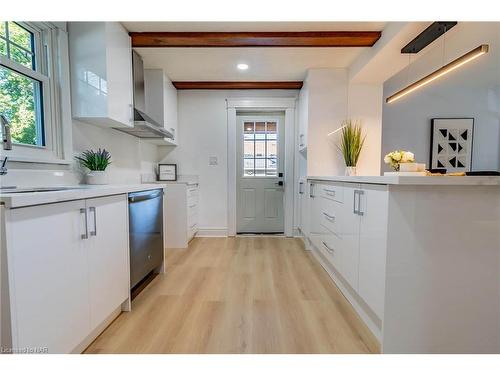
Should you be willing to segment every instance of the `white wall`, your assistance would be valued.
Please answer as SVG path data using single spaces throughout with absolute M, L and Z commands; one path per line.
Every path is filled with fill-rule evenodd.
M 327 137 L 327 134 L 340 127 L 347 114 L 347 69 L 310 69 L 306 78 L 308 94 L 308 124 L 307 137 L 308 141 L 307 158 L 307 174 L 312 176 L 331 175 L 343 175 L 345 169 L 343 159 L 336 146 L 338 139 L 336 135 Z
M 198 175 L 200 184 L 199 191 L 199 230 L 227 231 L 227 143 L 227 121 L 226 98 L 239 97 L 294 97 L 298 94 L 296 90 L 182 90 L 178 92 L 178 119 L 179 145 L 175 147 L 160 147 L 161 162 L 178 163 L 178 175 Z M 209 166 L 209 156 L 215 156 L 218 160 L 218 166 Z
M 158 146 L 146 142 L 138 138 L 113 129 L 106 129 L 73 120 L 73 143 L 74 153 L 78 154 L 87 149 L 93 149 L 104 148 L 111 153 L 112 163 L 108 168 L 109 178 L 110 183 L 141 183 L 141 173 L 153 173 L 159 157 L 158 150 Z M 77 178 L 82 178 L 81 174 L 77 174 Z
M 500 23 L 473 23 L 461 22 L 446 34 L 446 61 L 448 62 L 485 43 L 490 45 L 490 52 L 463 66 L 457 70 L 397 101 L 390 104 L 383 104 L 382 155 L 394 149 L 408 149 L 414 152 L 418 161 L 429 163 L 430 149 L 431 119 L 437 117 L 471 117 L 475 118 L 472 166 L 473 170 L 500 170 Z M 428 74 L 442 65 L 442 40 L 435 42 L 422 51 L 422 55 L 410 67 L 409 71 L 405 69 L 384 83 L 384 99 L 414 81 Z
M 358 161 L 357 170 L 358 175 L 380 175 L 380 170 L 382 157 L 381 156 L 382 120 L 382 93 L 383 89 L 382 84 L 349 84 L 349 110 L 348 117 L 352 119 L 360 120 L 362 125 L 364 134 L 366 135 L 365 142 Z

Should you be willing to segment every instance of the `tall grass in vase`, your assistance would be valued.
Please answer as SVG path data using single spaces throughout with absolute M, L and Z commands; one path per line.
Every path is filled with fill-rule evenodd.
M 343 120 L 340 141 L 338 147 L 343 156 L 346 167 L 345 175 L 352 176 L 356 175 L 356 168 L 364 142 L 366 137 L 363 133 L 362 127 L 359 121 L 354 121 L 349 119 L 344 121 Z

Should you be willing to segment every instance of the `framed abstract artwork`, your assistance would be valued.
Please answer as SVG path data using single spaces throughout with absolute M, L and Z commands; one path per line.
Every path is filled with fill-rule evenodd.
M 466 172 L 471 171 L 474 122 L 474 118 L 433 118 L 431 122 L 431 142 L 430 165 L 432 169 L 445 169 L 449 172 Z
M 177 165 L 175 164 L 158 164 L 158 181 L 176 181 L 177 179 Z

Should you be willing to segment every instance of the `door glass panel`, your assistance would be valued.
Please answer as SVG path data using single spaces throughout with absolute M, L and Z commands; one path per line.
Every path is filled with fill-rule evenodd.
M 245 121 L 243 124 L 243 156 L 244 170 L 243 174 L 245 177 L 264 176 L 277 176 L 278 164 L 278 146 L 277 121 Z

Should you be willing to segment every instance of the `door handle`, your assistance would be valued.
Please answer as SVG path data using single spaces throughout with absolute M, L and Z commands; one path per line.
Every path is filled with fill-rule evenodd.
M 94 230 L 92 231 L 90 231 L 90 236 L 96 236 L 97 234 L 97 228 L 96 211 L 96 207 L 90 207 L 88 211 L 93 213 L 94 223 Z
M 358 190 L 354 190 L 353 205 L 353 212 L 354 214 L 358 214 L 358 211 L 356 209 L 356 202 L 357 198 Z
M 84 214 L 85 232 L 82 234 L 81 235 L 81 239 L 88 239 L 89 237 L 88 227 L 87 210 L 84 208 L 80 208 L 80 213 L 83 214 Z

